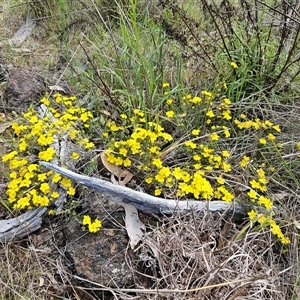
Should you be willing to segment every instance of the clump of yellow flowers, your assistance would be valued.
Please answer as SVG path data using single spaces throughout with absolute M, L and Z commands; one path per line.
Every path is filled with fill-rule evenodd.
M 285 237 L 274 220 L 273 204 L 267 193 L 268 177 L 266 173 L 269 169 L 262 167 L 247 154 L 238 155 L 234 152 L 231 140 L 245 134 L 256 138 L 258 147 L 268 147 L 273 149 L 281 146 L 276 143 L 276 135 L 281 131 L 280 126 L 269 121 L 258 118 L 251 119 L 244 113 L 237 114 L 232 108 L 231 100 L 219 94 L 222 90 L 227 88 L 225 82 L 215 95 L 212 91 L 203 90 L 200 95 L 184 94 L 180 100 L 169 96 L 169 83 L 163 83 L 163 93 L 165 100 L 160 112 L 154 113 L 141 109 L 135 109 L 127 114 L 120 114 L 120 122 L 109 121 L 103 133 L 103 138 L 107 144 L 106 153 L 108 162 L 123 168 L 134 168 L 140 174 L 148 188 L 156 196 L 162 195 L 166 198 L 190 198 L 211 200 L 216 199 L 230 202 L 237 198 L 232 182 L 233 174 L 245 172 L 250 175 L 247 184 L 247 191 L 241 196 L 239 191 L 238 198 L 253 204 L 257 208 L 261 207 L 261 211 L 252 209 L 249 213 L 250 220 L 254 222 L 258 221 L 260 225 L 269 227 L 272 233 L 284 244 L 289 244 L 289 239 Z M 179 138 L 174 136 L 177 128 L 189 129 Z M 188 115 L 197 114 L 200 122 L 193 122 Z M 164 126 L 168 122 L 174 124 L 173 129 L 168 131 Z
M 70 179 L 62 177 L 61 175 L 47 170 L 39 164 L 39 160 L 46 161 L 51 161 L 56 158 L 59 158 L 53 145 L 63 136 L 67 136 L 71 138 L 74 143 L 85 149 L 90 149 L 94 148 L 94 144 L 84 137 L 84 129 L 90 127 L 90 122 L 93 117 L 92 113 L 86 109 L 78 106 L 77 98 L 75 96 L 67 97 L 59 94 L 55 94 L 52 101 L 47 97 L 43 97 L 41 101 L 49 112 L 42 115 L 32 108 L 18 118 L 11 126 L 13 130 L 15 138 L 15 148 L 10 152 L 2 157 L 2 162 L 8 163 L 10 180 L 6 193 L 8 202 L 13 208 L 18 210 L 29 209 L 40 206 L 49 206 L 51 202 L 59 197 L 59 193 L 53 188 L 57 183 L 66 190 L 68 195 L 75 195 L 75 189 Z M 74 151 L 68 155 L 70 155 L 69 159 L 75 160 L 80 158 L 80 154 Z
M 97 233 L 101 228 L 102 227 L 102 223 L 99 219 L 95 219 L 92 223 L 91 218 L 89 215 L 84 215 L 82 223 L 83 225 L 87 225 L 88 227 L 89 232 L 93 233 Z

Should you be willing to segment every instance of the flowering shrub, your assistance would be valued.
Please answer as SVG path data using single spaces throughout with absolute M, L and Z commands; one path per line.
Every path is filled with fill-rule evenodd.
M 200 198 L 209 200 L 218 199 L 228 202 L 238 198 L 254 207 L 249 213 L 250 220 L 259 224 L 270 227 L 272 233 L 284 244 L 289 243 L 289 239 L 285 237 L 273 219 L 273 202 L 268 196 L 268 175 L 272 170 L 265 165 L 252 158 L 246 153 L 241 154 L 233 152 L 233 141 L 243 135 L 247 136 L 262 149 L 266 151 L 274 151 L 279 149 L 280 145 L 276 141 L 276 137 L 281 131 L 280 126 L 269 121 L 258 118 L 253 119 L 249 118 L 244 113 L 236 114 L 230 99 L 225 96 L 221 96 L 222 91 L 226 91 L 226 83 L 222 83 L 215 93 L 208 91 L 202 91 L 200 95 L 185 94 L 180 100 L 170 97 L 168 83 L 163 84 L 165 100 L 161 113 L 155 114 L 137 109 L 133 110 L 132 115 L 121 114 L 121 122 L 109 121 L 102 137 L 107 144 L 106 155 L 109 162 L 118 166 L 136 168 L 140 178 L 144 178 L 145 187 L 156 196 L 163 194 L 165 198 L 185 198 L 192 197 L 196 199 Z M 235 190 L 232 178 L 235 173 L 247 173 L 249 178 L 248 182 L 239 184 L 247 187 L 247 191 L 241 195 L 240 189 Z M 175 123 L 178 130 L 168 131 L 163 124 Z M 196 114 L 198 119 L 194 126 L 188 115 L 190 111 Z M 175 137 L 181 127 L 181 139 Z
M 270 228 L 271 232 L 284 244 L 289 243 L 289 239 L 283 234 L 279 226 L 274 220 L 273 203 L 268 194 L 269 177 L 274 168 L 260 163 L 251 153 L 235 151 L 233 142 L 246 136 L 252 143 L 256 143 L 259 150 L 278 152 L 281 146 L 277 141 L 277 136 L 281 131 L 280 125 L 257 117 L 252 119 L 244 113 L 236 113 L 230 99 L 221 95 L 227 89 L 224 82 L 217 88 L 217 92 L 202 91 L 200 95 L 185 94 L 181 99 L 170 96 L 168 82 L 163 85 L 164 102 L 160 112 L 155 114 L 135 108 L 130 114 L 121 113 L 119 122 L 108 121 L 102 135 L 103 142 L 107 145 L 106 149 L 107 161 L 120 167 L 135 169 L 147 190 L 158 196 L 163 194 L 165 198 L 174 198 L 217 199 L 229 202 L 238 199 L 252 206 L 248 214 L 251 221 Z M 75 195 L 75 190 L 70 180 L 45 169 L 38 164 L 38 160 L 51 161 L 58 155 L 53 145 L 60 136 L 67 135 L 78 145 L 87 150 L 93 148 L 94 144 L 84 137 L 84 129 L 89 127 L 92 114 L 84 108 L 75 106 L 76 97 L 65 97 L 55 94 L 53 104 L 45 96 L 41 101 L 54 117 L 48 115 L 40 116 L 32 109 L 22 115 L 20 119 L 11 125 L 16 136 L 17 148 L 1 158 L 3 162 L 8 162 L 10 171 L 10 181 L 6 192 L 8 202 L 15 209 L 29 209 L 39 206 L 47 206 L 60 195 L 52 188 L 58 183 L 67 190 L 67 195 Z M 102 225 L 97 220 L 93 222 L 85 216 L 82 224 L 89 225 L 89 232 L 97 232 Z M 245 182 L 234 182 L 232 179 L 237 172 L 247 174 Z M 69 159 L 77 160 L 81 155 L 74 151 L 69 154 Z M 238 186 L 247 186 L 247 191 L 242 193 Z M 193 112 L 194 121 L 189 118 L 188 112 Z M 167 128 L 171 123 L 171 129 Z
M 70 179 L 64 177 L 51 171 L 47 171 L 44 167 L 38 164 L 38 160 L 50 161 L 57 157 L 58 154 L 53 146 L 55 140 L 62 136 L 66 135 L 70 136 L 75 143 L 86 149 L 94 148 L 94 144 L 87 139 L 83 137 L 83 130 L 91 125 L 89 123 L 93 116 L 86 108 L 77 107 L 77 101 L 76 97 L 64 97 L 59 94 L 54 94 L 54 104 L 51 104 L 50 99 L 45 97 L 40 100 L 52 114 L 54 118 L 47 114 L 40 116 L 32 107 L 11 125 L 16 138 L 16 148 L 6 155 L 2 157 L 2 161 L 8 163 L 10 181 L 6 192 L 8 203 L 15 209 L 29 209 L 40 206 L 48 206 L 51 202 L 59 197 L 59 193 L 53 189 L 55 184 L 59 184 L 66 189 L 68 195 L 75 195 L 75 190 Z M 80 155 L 76 152 L 72 152 L 69 159 L 79 159 Z

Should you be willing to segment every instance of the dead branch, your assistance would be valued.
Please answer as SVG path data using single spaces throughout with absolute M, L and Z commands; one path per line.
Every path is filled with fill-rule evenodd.
M 0 220 L 0 241 L 4 242 L 9 240 L 13 238 L 21 238 L 37 230 L 41 227 L 43 214 L 48 210 L 44 207 L 39 207 L 39 208 L 29 211 L 17 217 L 6 220 Z
M 54 171 L 72 179 L 79 183 L 83 184 L 87 187 L 108 195 L 114 196 L 111 200 L 117 203 L 127 203 L 132 205 L 142 211 L 157 214 L 169 214 L 181 212 L 198 211 L 208 210 L 212 212 L 226 212 L 226 216 L 231 216 L 237 219 L 241 219 L 245 217 L 246 213 L 243 207 L 235 203 L 227 203 L 223 201 L 212 201 L 178 200 L 158 198 L 145 193 L 133 190 L 129 188 L 111 183 L 107 181 L 92 177 L 81 175 L 71 171 L 46 162 L 39 162 L 44 166 Z

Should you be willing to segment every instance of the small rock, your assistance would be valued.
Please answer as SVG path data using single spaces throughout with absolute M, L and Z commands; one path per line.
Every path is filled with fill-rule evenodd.
M 5 105 L 7 110 L 12 111 L 14 110 L 18 112 L 22 111 L 26 111 L 32 103 L 37 103 L 42 95 L 45 93 L 46 89 L 42 76 L 37 73 L 26 71 L 21 70 L 13 72 L 15 73 L 9 77 L 6 88 L 4 94 Z
M 106 235 L 106 229 L 102 229 L 97 234 L 93 234 L 83 231 L 82 227 L 77 221 L 70 221 L 67 225 L 65 230 L 66 242 L 66 250 L 74 262 L 74 268 L 78 276 L 80 276 L 108 287 L 127 287 L 133 284 L 133 276 L 132 272 L 126 264 L 125 255 L 128 243 L 125 230 L 118 229 L 117 233 L 113 236 L 110 234 Z

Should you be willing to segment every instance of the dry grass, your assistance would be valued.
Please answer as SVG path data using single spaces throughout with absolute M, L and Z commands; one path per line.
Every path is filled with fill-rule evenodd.
M 1 289 L 1 299 L 184 299 L 224 299 L 228 300 L 239 299 L 291 299 L 292 293 L 295 300 L 299 295 L 299 291 L 294 285 L 297 276 L 298 250 L 299 237 L 295 234 L 289 235 L 292 241 L 288 252 L 283 253 L 280 245 L 274 243 L 270 234 L 261 229 L 256 233 L 246 233 L 239 239 L 235 239 L 243 224 L 237 225 L 228 221 L 224 221 L 221 216 L 215 216 L 207 212 L 200 217 L 196 215 L 165 218 L 162 223 L 147 226 L 147 235 L 145 240 L 134 255 L 129 251 L 126 256 L 126 261 L 134 274 L 135 282 L 135 289 L 124 290 L 123 287 L 99 287 L 99 282 L 93 282 L 80 277 L 70 271 L 70 264 L 65 255 L 63 248 L 59 243 L 56 234 L 60 229 L 51 231 L 46 229 L 20 242 L 3 244 L 0 249 Z M 114 296 L 107 294 L 104 298 L 100 297 L 102 290 L 110 291 Z M 188 290 L 185 294 L 177 290 Z M 154 220 L 150 218 L 151 223 L 155 224 Z M 155 296 L 156 290 L 161 291 Z
M 224 220 L 222 216 L 213 215 L 208 212 L 202 212 L 201 216 L 195 214 L 180 216 L 165 217 L 159 221 L 155 221 L 152 217 L 142 216 L 147 224 L 147 233 L 145 239 L 134 253 L 127 248 L 125 259 L 132 272 L 135 282 L 134 286 L 104 286 L 99 282 L 94 282 L 79 275 L 60 272 L 69 279 L 73 290 L 80 290 L 97 299 L 207 299 L 215 300 L 222 299 L 230 300 L 255 299 L 298 299 L 299 291 L 295 285 L 298 266 L 298 247 L 299 239 L 292 226 L 286 227 L 286 234 L 291 238 L 292 242 L 289 246 L 288 251 L 284 250 L 280 244 L 274 242 L 269 232 L 261 229 L 251 233 L 246 230 L 238 239 L 241 231 L 247 224 L 237 224 L 231 220 Z M 111 213 L 109 219 L 116 224 L 120 221 L 113 221 Z M 103 291 L 110 292 L 101 297 Z
M 199 218 L 195 216 L 173 217 L 167 223 L 155 228 L 152 227 L 149 236 L 159 251 L 159 259 L 153 259 L 153 253 L 146 241 L 142 249 L 143 257 L 148 259 L 138 263 L 148 267 L 151 274 L 152 289 L 170 289 L 170 294 L 161 299 L 182 299 L 182 294 L 173 294 L 171 290 L 194 290 L 198 288 L 206 287 L 208 288 L 200 291 L 192 291 L 184 295 L 184 299 L 287 299 L 295 281 L 296 261 L 293 254 L 296 250 L 292 245 L 288 254 L 283 254 L 279 245 L 274 244 L 269 233 L 261 230 L 256 233 L 247 233 L 240 239 L 234 240 L 239 231 L 235 224 L 224 222 L 221 217 L 213 217 L 210 213 L 206 213 L 204 217 Z M 225 282 L 224 286 L 216 286 Z M 236 281 L 236 283 L 226 283 Z M 238 280 L 246 280 L 241 282 Z
M 59 286 L 57 279 L 58 272 L 60 266 L 56 264 L 56 259 L 52 248 L 47 246 L 40 247 L 36 247 L 32 240 L 23 240 L 25 241 L 14 243 L 9 242 L 1 245 L 0 252 L 0 268 L 1 272 L 0 283 L 0 289 L 1 299 L 50 299 L 50 296 L 53 292 L 54 296 Z

